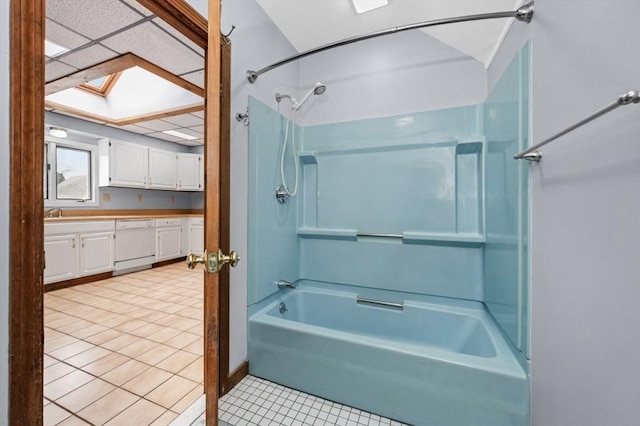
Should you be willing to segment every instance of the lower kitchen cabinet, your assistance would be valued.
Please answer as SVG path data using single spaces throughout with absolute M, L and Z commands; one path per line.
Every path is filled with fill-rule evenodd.
M 99 233 L 80 234 L 79 276 L 83 276 L 102 273 L 113 270 L 114 266 L 115 253 L 114 248 L 114 232 L 103 232 Z
M 70 222 L 45 225 L 45 237 L 44 242 L 45 258 L 44 284 L 112 271 L 114 267 L 115 250 L 114 237 L 114 221 L 104 222 Z
M 75 278 L 78 274 L 77 234 L 59 235 L 45 237 L 44 241 L 45 259 L 44 284 Z
M 167 219 L 156 219 L 156 261 L 160 261 L 174 259 L 184 255 L 182 248 L 182 218 L 171 218 Z

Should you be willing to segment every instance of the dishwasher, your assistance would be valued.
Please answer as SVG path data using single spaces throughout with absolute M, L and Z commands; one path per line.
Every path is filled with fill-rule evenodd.
M 155 221 L 152 219 L 122 219 L 116 220 L 115 241 L 115 256 L 114 275 L 116 275 L 150 268 L 155 259 Z

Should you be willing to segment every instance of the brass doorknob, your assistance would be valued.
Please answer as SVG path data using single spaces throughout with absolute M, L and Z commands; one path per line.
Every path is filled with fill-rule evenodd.
M 218 252 L 218 262 L 220 266 L 225 265 L 223 264 L 229 263 L 231 267 L 235 267 L 238 265 L 239 261 L 240 260 L 237 252 L 235 251 L 231 251 L 229 255 L 224 255 L 222 251 L 220 249 Z
M 206 249 L 202 255 L 198 255 L 192 252 L 188 254 L 186 259 L 187 265 L 189 269 L 195 269 L 198 264 L 206 265 L 207 259 L 207 254 Z
M 215 253 L 209 254 L 205 251 L 201 256 L 194 253 L 188 253 L 186 261 L 187 265 L 190 269 L 194 269 L 198 264 L 202 264 L 208 273 L 218 273 L 222 268 L 222 266 L 228 263 L 232 267 L 236 267 L 240 260 L 237 251 L 231 251 L 229 255 L 225 255 L 220 249 Z

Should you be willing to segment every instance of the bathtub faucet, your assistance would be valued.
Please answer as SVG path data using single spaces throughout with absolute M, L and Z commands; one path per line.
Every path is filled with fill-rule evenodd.
M 283 280 L 280 280 L 276 281 L 276 283 L 279 289 L 286 288 L 295 289 L 296 287 L 294 283 L 288 282 Z

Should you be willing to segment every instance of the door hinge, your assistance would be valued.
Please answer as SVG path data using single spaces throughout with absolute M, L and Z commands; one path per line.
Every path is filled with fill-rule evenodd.
M 112 180 L 111 176 L 110 178 L 109 176 L 109 182 L 113 181 Z

